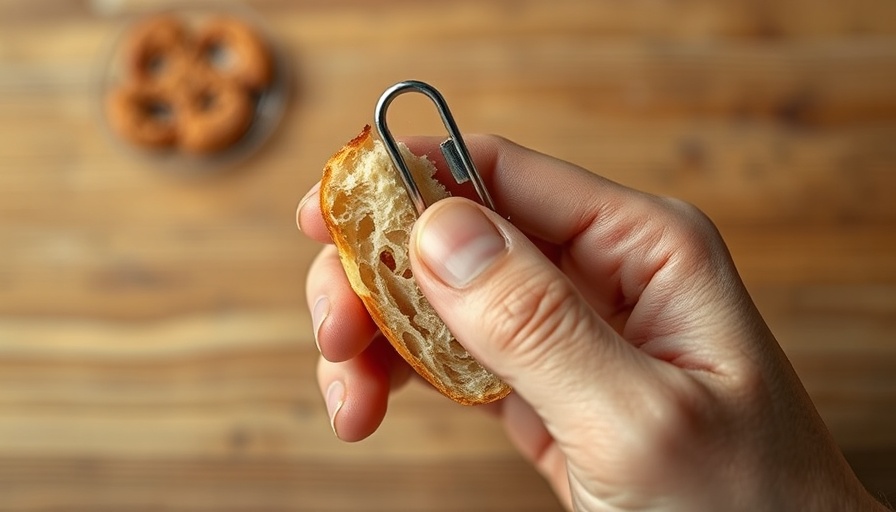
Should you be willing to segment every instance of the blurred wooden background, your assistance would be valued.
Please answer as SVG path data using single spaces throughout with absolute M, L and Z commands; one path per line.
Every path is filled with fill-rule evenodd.
M 380 432 L 362 444 L 342 445 L 331 434 L 314 379 L 315 349 L 303 296 L 304 274 L 318 247 L 297 234 L 293 210 L 329 155 L 371 119 L 373 105 L 383 88 L 406 77 L 431 81 L 445 93 L 464 132 L 496 132 L 634 187 L 692 200 L 717 220 L 745 280 L 854 467 L 871 490 L 896 500 L 896 3 L 891 0 L 641 0 L 463 1 L 263 0 L 252 3 L 288 53 L 295 80 L 291 107 L 275 136 L 255 158 L 227 174 L 188 178 L 159 170 L 114 147 L 99 128 L 95 82 L 101 50 L 140 3 L 111 0 L 0 2 L 0 511 L 90 510 L 277 511 L 555 510 L 556 502 L 540 478 L 516 456 L 492 420 L 417 387 L 399 393 Z M 420 114 L 408 98 L 392 125 L 400 132 L 437 132 L 433 113 Z

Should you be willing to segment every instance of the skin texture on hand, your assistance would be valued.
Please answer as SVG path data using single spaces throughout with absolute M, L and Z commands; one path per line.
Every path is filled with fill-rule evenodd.
M 516 447 L 545 476 L 567 508 L 578 510 L 885 510 L 865 492 L 835 444 L 790 365 L 743 286 L 720 235 L 706 216 L 690 205 L 625 188 L 575 166 L 526 149 L 494 136 L 467 137 L 469 149 L 496 203 L 497 214 L 463 198 L 451 198 L 431 206 L 416 223 L 410 249 L 416 282 L 460 342 L 479 360 L 515 388 L 513 395 L 487 409 L 497 412 Z M 377 332 L 359 299 L 352 293 L 333 247 L 327 247 L 312 265 L 306 289 L 321 357 L 317 376 L 338 436 L 345 441 L 361 440 L 376 429 L 384 417 L 389 392 L 413 374 Z M 306 236 L 329 242 L 318 207 L 318 193 L 313 189 L 300 204 L 296 220 Z M 407 140 L 414 153 L 431 155 L 441 170 L 436 139 Z

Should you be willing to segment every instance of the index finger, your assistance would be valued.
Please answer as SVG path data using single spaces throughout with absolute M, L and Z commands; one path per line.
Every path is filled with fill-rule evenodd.
M 591 225 L 599 210 L 618 201 L 618 206 L 631 205 L 633 200 L 644 194 L 612 182 L 573 164 L 524 147 L 500 136 L 476 134 L 464 138 L 477 168 L 495 203 L 497 212 L 526 234 L 549 243 L 562 244 L 570 240 Z M 435 162 L 442 183 L 451 182 L 450 174 L 439 149 L 440 138 L 414 137 L 404 140 L 413 153 L 426 155 Z

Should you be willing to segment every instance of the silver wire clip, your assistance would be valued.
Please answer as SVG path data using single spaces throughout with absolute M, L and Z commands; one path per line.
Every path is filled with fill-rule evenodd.
M 419 92 L 429 97 L 435 105 L 450 137 L 440 144 L 441 151 L 456 182 L 460 184 L 470 181 L 484 205 L 495 211 L 492 199 L 485 187 L 460 134 L 459 130 L 442 95 L 434 87 L 421 81 L 411 80 L 398 83 L 387 89 L 379 99 L 375 112 L 375 124 L 381 139 L 395 166 L 399 171 L 407 192 L 417 211 L 418 215 L 422 214 L 427 206 L 410 170 L 400 152 L 398 146 L 387 125 L 386 112 L 389 106 L 396 97 L 407 92 Z

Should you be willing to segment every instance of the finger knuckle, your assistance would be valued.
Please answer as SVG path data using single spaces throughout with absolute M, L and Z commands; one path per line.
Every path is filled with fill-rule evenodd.
M 575 336 L 587 321 L 576 293 L 570 284 L 561 277 L 548 276 L 535 272 L 526 277 L 517 274 L 506 279 L 502 286 L 493 288 L 491 301 L 492 321 L 488 323 L 488 335 L 497 349 L 504 354 L 511 354 L 520 362 L 533 364 L 543 359 L 554 338 Z
M 711 218 L 698 207 L 692 203 L 675 198 L 664 198 L 663 200 L 673 220 L 666 232 L 674 238 L 678 247 L 687 252 L 689 256 L 702 259 L 710 257 L 724 251 L 724 246 L 720 232 Z

